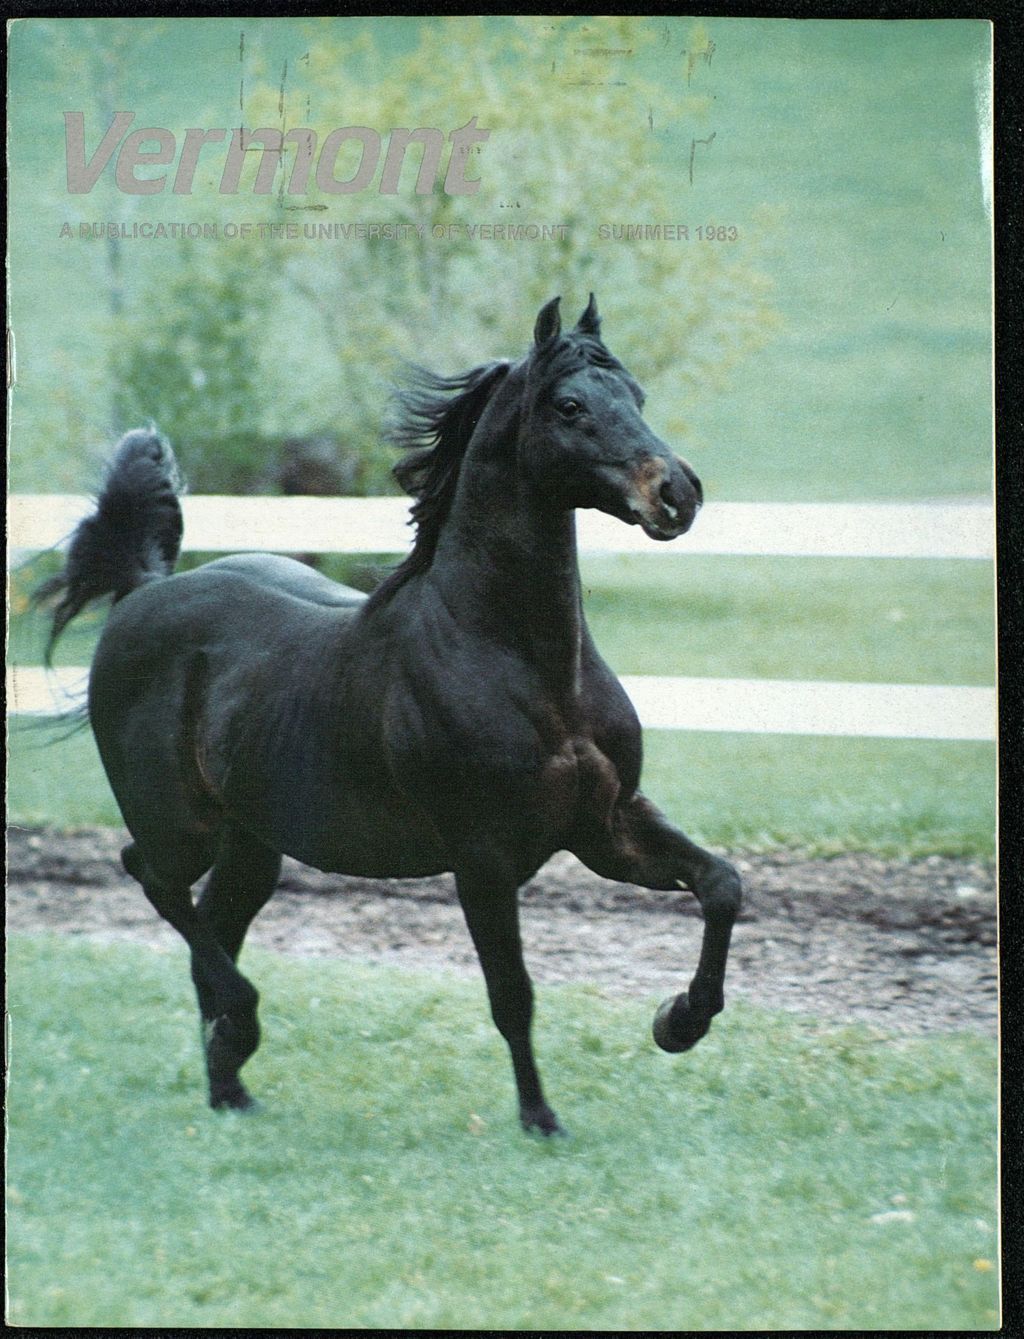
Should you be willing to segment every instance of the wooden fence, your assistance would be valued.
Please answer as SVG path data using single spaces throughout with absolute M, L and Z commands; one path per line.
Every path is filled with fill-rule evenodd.
M 993 687 L 647 676 L 624 676 L 622 681 L 646 727 L 657 729 L 810 734 L 989 741 L 996 737 L 996 693 Z M 593 511 L 579 513 L 580 552 L 969 560 L 993 562 L 994 520 L 991 506 L 981 503 L 782 504 L 720 503 L 709 506 L 681 545 L 659 545 L 637 530 Z M 401 498 L 195 497 L 183 498 L 186 549 L 203 552 L 251 551 L 402 554 L 409 546 L 408 502 Z M 9 497 L 9 556 L 15 565 L 41 549 L 61 546 L 91 503 L 78 495 L 28 494 Z M 31 666 L 7 669 L 8 713 L 51 714 L 65 709 L 85 685 L 85 668 L 46 670 Z

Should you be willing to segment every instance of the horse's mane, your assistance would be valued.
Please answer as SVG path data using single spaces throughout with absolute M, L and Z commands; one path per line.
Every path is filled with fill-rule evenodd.
M 511 365 L 504 361 L 495 361 L 447 378 L 415 365 L 408 370 L 408 385 L 395 393 L 395 418 L 387 434 L 389 442 L 409 452 L 392 470 L 400 485 L 416 499 L 410 513 L 417 535 L 410 554 L 374 591 L 369 603 L 376 605 L 389 599 L 411 577 L 429 567 L 456 491 L 461 463 L 480 417 L 496 385 L 505 377 Z
M 387 434 L 388 440 L 408 453 L 391 471 L 402 487 L 416 499 L 410 513 L 417 534 L 411 552 L 372 593 L 367 609 L 386 602 L 408 579 L 430 567 L 456 492 L 462 461 L 480 418 L 496 387 L 510 371 L 511 363 L 500 359 L 447 378 L 415 365 L 408 368 L 405 387 L 395 392 L 392 424 Z M 642 392 L 625 368 L 603 345 L 597 329 L 578 328 L 569 334 L 554 338 L 533 352 L 530 365 L 547 383 L 586 363 L 616 371 L 629 382 L 641 403 Z

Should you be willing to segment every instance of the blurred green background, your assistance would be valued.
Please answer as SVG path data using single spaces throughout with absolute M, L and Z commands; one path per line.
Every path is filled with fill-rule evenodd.
M 713 498 L 766 500 L 924 497 L 987 493 L 990 486 L 990 252 L 977 107 L 986 86 L 990 39 L 987 23 L 549 17 L 525 19 L 34 20 L 16 25 L 11 36 L 11 275 L 19 363 L 10 482 L 18 490 L 76 489 L 93 480 L 97 453 L 115 432 L 152 416 L 177 445 L 197 486 L 270 487 L 273 443 L 282 435 L 327 434 L 358 461 L 357 490 L 387 487 L 377 436 L 393 357 L 413 355 L 445 370 L 524 351 L 537 305 L 558 291 L 575 308 L 596 290 L 610 345 L 648 386 L 650 419 L 692 457 Z M 370 189 L 348 196 L 282 194 L 290 159 L 267 196 L 253 195 L 256 162 L 245 168 L 238 195 L 218 195 L 225 145 L 204 148 L 191 196 L 129 196 L 114 188 L 112 164 L 89 195 L 66 194 L 63 112 L 83 111 L 88 154 L 117 110 L 136 111 L 133 129 L 206 127 L 311 126 L 322 136 L 336 126 L 459 128 L 473 116 L 492 133 L 467 174 L 481 179 L 476 196 L 415 195 L 415 149 L 396 196 Z M 568 224 L 566 242 L 363 242 L 61 240 L 62 223 L 172 221 L 532 222 Z M 687 222 L 689 243 L 600 240 L 600 224 Z M 737 228 L 737 242 L 700 243 L 693 234 L 707 224 Z
M 115 434 L 150 418 L 172 439 L 194 492 L 390 492 L 392 453 L 380 440 L 390 386 L 406 357 L 446 372 L 525 351 L 538 305 L 557 292 L 573 317 L 596 290 L 610 346 L 647 386 L 649 421 L 697 466 L 710 502 L 980 498 L 991 495 L 991 244 L 985 170 L 990 28 L 980 22 L 625 18 L 30 20 L 11 30 L 11 304 L 19 360 L 9 452 L 11 489 L 73 491 L 93 487 Z M 992 574 L 984 564 L 688 558 L 684 541 L 667 556 L 585 563 L 588 612 L 600 645 L 617 672 L 984 684 L 994 677 Z M 647 786 L 675 817 L 712 843 L 992 852 L 995 752 L 989 745 L 649 734 Z M 89 195 L 67 194 L 63 112 L 83 112 L 88 156 L 118 109 L 182 138 L 187 127 L 313 127 L 322 138 L 338 126 L 459 128 L 473 117 L 492 133 L 466 171 L 481 184 L 473 196 L 443 194 L 414 192 L 419 150 L 411 149 L 397 195 L 370 188 L 355 195 L 287 194 L 290 150 L 269 194 L 253 193 L 259 154 L 245 167 L 237 195 L 218 194 L 227 145 L 204 148 L 190 194 L 127 195 L 115 188 L 111 163 Z M 27 747 L 16 730 L 11 812 L 22 821 L 116 819 L 91 754 Z M 225 224 L 300 222 L 420 224 L 423 240 L 225 238 Z M 80 239 L 79 223 L 216 223 L 217 240 Z M 44 631 L 25 611 L 27 589 L 48 569 L 45 556 L 14 576 L 11 657 L 38 661 Z M 561 240 L 518 242 L 430 236 L 435 224 L 565 224 Z M 601 238 L 601 225 L 687 224 L 689 242 Z M 64 662 L 85 663 L 98 619 L 68 639 Z M 333 560 L 330 573 L 365 585 L 364 564 Z M 735 241 L 697 239 L 706 227 L 735 229 Z M 140 179 L 175 170 L 140 166 Z M 356 170 L 343 154 L 338 178 Z

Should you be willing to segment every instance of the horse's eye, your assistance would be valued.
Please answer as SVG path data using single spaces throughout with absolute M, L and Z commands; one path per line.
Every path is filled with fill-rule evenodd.
M 574 418 L 583 411 L 583 406 L 577 399 L 567 398 L 558 402 L 557 407 L 559 413 L 568 418 Z

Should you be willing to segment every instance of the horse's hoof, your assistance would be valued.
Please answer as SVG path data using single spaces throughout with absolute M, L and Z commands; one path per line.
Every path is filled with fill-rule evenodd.
M 260 1105 L 249 1093 L 241 1083 L 236 1083 L 210 1092 L 210 1107 L 215 1110 L 232 1110 L 241 1112 L 252 1113 L 259 1111 Z
M 691 1007 L 686 992 L 663 1002 L 657 1011 L 652 1026 L 653 1037 L 659 1048 L 670 1053 L 679 1053 L 692 1048 L 709 1030 L 711 1018 L 696 1013 Z
M 558 1137 L 568 1137 L 568 1133 L 558 1120 L 554 1112 L 546 1104 L 538 1108 L 529 1110 L 523 1109 L 520 1114 L 521 1123 L 526 1133 L 539 1133 L 543 1138 Z

